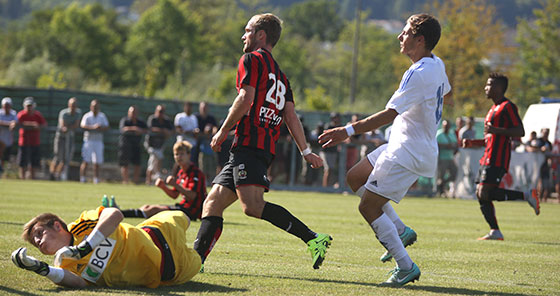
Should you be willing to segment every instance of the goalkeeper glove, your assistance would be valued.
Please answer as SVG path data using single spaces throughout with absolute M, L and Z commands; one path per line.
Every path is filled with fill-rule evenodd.
M 91 253 L 93 249 L 92 248 L 88 241 L 85 240 L 76 246 L 66 246 L 58 250 L 55 255 L 55 258 L 66 258 L 74 260 L 78 260 L 86 256 L 90 253 Z
M 11 256 L 13 263 L 20 268 L 36 272 L 38 274 L 43 276 L 47 276 L 50 270 L 48 264 L 42 261 L 40 261 L 33 257 L 26 254 L 27 250 L 25 247 L 21 247 L 13 252 Z

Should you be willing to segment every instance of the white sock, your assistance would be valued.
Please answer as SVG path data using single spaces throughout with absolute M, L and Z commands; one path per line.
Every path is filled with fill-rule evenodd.
M 413 263 L 405 249 L 402 243 L 398 234 L 395 226 L 390 219 L 386 214 L 382 214 L 382 215 L 372 222 L 371 225 L 372 228 L 376 234 L 378 239 L 395 259 L 398 267 L 404 270 L 410 270 Z
M 390 203 L 391 202 L 387 202 L 382 208 L 382 209 L 386 215 L 390 218 L 394 225 L 396 226 L 398 234 L 401 235 L 404 231 L 406 226 L 405 225 L 400 218 Z
M 86 181 L 86 178 L 83 176 L 80 177 L 80 182 L 83 183 L 87 182 Z

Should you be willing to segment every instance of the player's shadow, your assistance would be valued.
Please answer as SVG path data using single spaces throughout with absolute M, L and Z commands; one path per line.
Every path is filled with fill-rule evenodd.
M 501 296 L 526 296 L 530 294 L 510 293 L 487 291 L 463 288 L 429 286 L 425 286 L 414 284 L 401 287 L 395 287 L 385 286 L 378 283 L 360 282 L 355 281 L 337 280 L 318 278 L 307 278 L 287 276 L 280 276 L 262 275 L 250 274 L 228 273 L 215 273 L 217 274 L 235 276 L 242 276 L 257 277 L 281 279 L 285 279 L 316 282 L 321 283 L 329 283 L 351 285 L 355 285 L 373 287 L 395 289 L 405 289 L 415 291 L 425 291 L 434 293 L 438 293 L 454 295 L 478 295 Z
M 236 288 L 225 286 L 193 281 L 191 281 L 181 285 L 163 286 L 154 289 L 142 287 L 125 287 L 121 288 L 97 287 L 93 286 L 82 289 L 93 292 L 128 295 L 135 294 L 160 295 L 183 295 L 187 292 L 199 293 L 203 292 L 218 293 L 240 293 L 247 292 L 247 289 Z M 29 296 L 36 296 L 43 295 L 43 293 L 37 294 L 17 290 L 6 287 L 0 286 L 0 292 L 5 291 L 13 294 Z M 60 287 L 56 286 L 51 288 L 41 289 L 41 291 L 50 292 L 69 292 L 74 291 L 78 296 L 81 289 L 76 289 Z
M 25 291 L 21 291 L 11 288 L 0 285 L 0 294 L 5 295 L 3 294 L 14 295 L 35 296 L 39 296 L 44 294 L 37 294 Z

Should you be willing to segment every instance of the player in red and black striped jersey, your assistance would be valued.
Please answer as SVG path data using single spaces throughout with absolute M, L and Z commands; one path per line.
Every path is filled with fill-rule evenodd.
M 180 169 L 176 176 L 168 176 L 165 181 L 159 177 L 155 182 L 156 186 L 160 188 L 170 197 L 176 199 L 179 195 L 183 196 L 182 200 L 174 205 L 145 205 L 137 209 L 133 209 L 121 210 L 125 217 L 129 217 L 148 218 L 162 211 L 171 210 L 179 210 L 185 213 L 190 219 L 194 221 L 201 218 L 203 204 L 207 194 L 206 189 L 206 178 L 202 171 L 190 161 L 190 157 L 192 145 L 186 141 L 181 141 L 174 144 L 173 148 L 174 158 L 176 163 Z
M 322 159 L 308 148 L 301 123 L 296 115 L 291 87 L 286 76 L 280 69 L 271 52 L 279 39 L 281 31 L 281 20 L 273 14 L 260 14 L 252 17 L 246 26 L 242 37 L 245 53 L 239 61 L 236 84 L 238 95 L 233 103 L 223 124 L 211 141 L 211 148 L 218 153 L 228 133 L 236 123 L 235 137 L 230 152 L 230 158 L 213 182 L 213 186 L 204 205 L 201 224 L 195 244 L 195 249 L 201 256 L 203 262 L 220 236 L 223 226 L 223 211 L 238 198 L 246 215 L 265 220 L 282 229 L 298 237 L 308 244 L 313 258 L 313 267 L 317 269 L 322 262 L 327 248 L 330 244 L 331 239 L 329 235 L 315 233 L 283 207 L 264 200 L 263 195 L 269 188 L 267 172 L 276 152 L 276 143 L 280 134 L 280 127 L 284 120 L 304 158 L 315 168 L 322 166 Z
M 507 190 L 499 187 L 502 177 L 508 172 L 511 153 L 511 138 L 524 136 L 524 128 L 515 104 L 505 97 L 508 81 L 506 76 L 496 73 L 491 73 L 486 83 L 485 90 L 487 97 L 494 102 L 485 119 L 485 125 L 484 129 L 485 139 L 477 140 L 463 139 L 463 147 L 480 146 L 485 146 L 485 151 L 480 161 L 480 167 L 476 181 L 477 185 L 476 192 L 482 212 L 491 229 L 489 233 L 478 240 L 503 240 L 503 236 L 500 231 L 497 223 L 493 201 L 520 200 L 527 200 L 538 216 L 540 211 L 539 200 L 535 198 L 534 191 L 526 192 Z

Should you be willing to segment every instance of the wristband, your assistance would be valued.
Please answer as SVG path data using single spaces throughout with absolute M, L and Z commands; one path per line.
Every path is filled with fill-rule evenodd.
M 92 249 L 93 249 L 99 245 L 99 244 L 105 240 L 105 236 L 97 229 L 94 229 L 90 234 L 85 241 L 86 242 L 90 245 Z
M 64 271 L 62 268 L 56 267 L 50 267 L 49 265 L 49 271 L 46 277 L 56 284 L 60 283 L 63 280 L 64 276 Z
M 312 151 L 308 146 L 307 148 L 302 151 L 301 150 L 301 155 L 305 157 L 306 156 L 312 153 Z
M 346 132 L 349 137 L 355 134 L 355 131 L 352 125 L 350 124 L 349 124 L 345 126 Z

